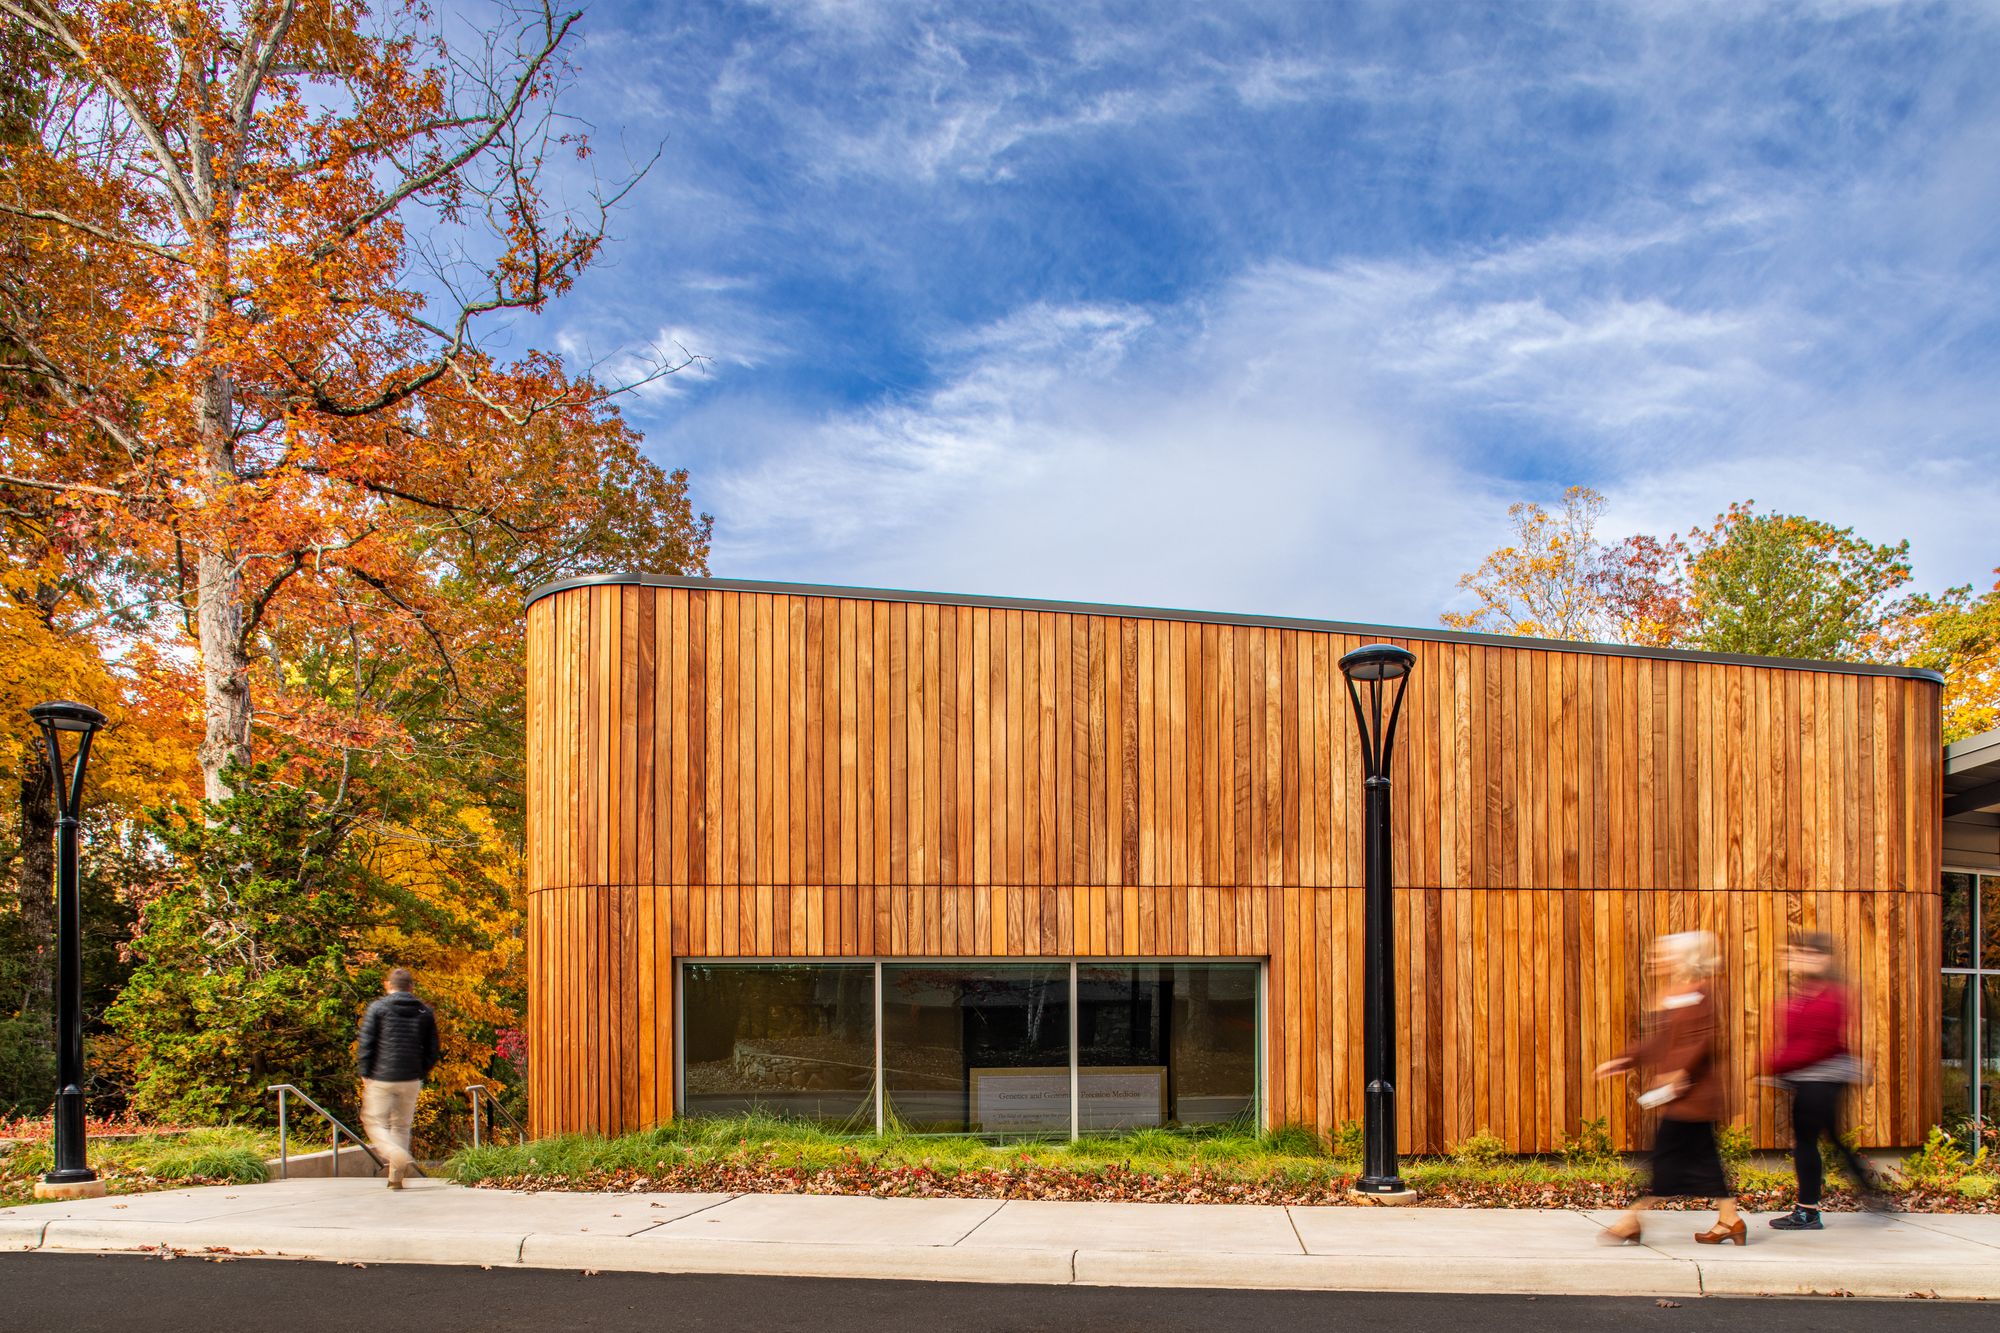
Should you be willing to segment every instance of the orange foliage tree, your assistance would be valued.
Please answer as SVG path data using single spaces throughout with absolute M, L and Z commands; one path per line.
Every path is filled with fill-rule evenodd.
M 204 793 L 225 795 L 225 769 L 249 760 L 256 717 L 311 746 L 379 743 L 394 727 L 368 711 L 299 696 L 273 651 L 303 624 L 372 635 L 374 649 L 449 652 L 448 617 L 426 554 L 441 532 L 480 530 L 554 567 L 590 559 L 572 543 L 606 493 L 632 479 L 666 505 L 652 516 L 685 559 L 698 565 L 706 528 L 688 512 L 682 478 L 661 475 L 605 403 L 605 389 L 538 353 L 505 362 L 482 347 L 479 332 L 498 316 L 541 310 L 599 253 L 606 213 L 623 190 L 586 183 L 579 208 L 551 201 L 589 150 L 554 114 L 578 14 L 512 5 L 478 50 L 454 49 L 413 2 L 377 19 L 355 3 L 0 0 L 47 68 L 35 132 L 7 149 L 0 215 L 41 270 L 0 288 L 0 336 L 17 354 L 8 372 L 43 389 L 59 427 L 50 452 L 11 448 L 5 484 L 52 491 L 98 512 L 150 565 L 199 651 Z
M 123 681 L 78 680 L 75 692 L 97 702 L 127 697 L 210 801 L 225 797 L 260 736 L 347 835 L 395 910 L 373 915 L 357 970 L 396 960 L 419 966 L 445 1009 L 453 1078 L 469 1072 L 519 999 L 520 594 L 550 578 L 632 565 L 704 573 L 710 520 L 693 512 L 685 474 L 660 469 L 610 401 L 619 390 L 538 352 L 500 355 L 483 331 L 559 298 L 601 251 L 606 217 L 632 181 L 599 181 L 587 145 L 557 113 L 579 17 L 541 4 L 504 3 L 472 44 L 450 42 L 420 3 L 370 8 L 334 0 L 0 0 L 0 404 L 0 503 L 41 525 L 10 550 L 8 633 L 60 638 L 87 664 L 117 662 Z M 38 607 L 50 594 L 48 537 L 72 554 L 53 616 Z M 686 355 L 652 360 L 639 380 L 682 369 Z M 187 794 L 161 777 L 148 804 Z M 111 780 L 122 746 L 102 746 Z

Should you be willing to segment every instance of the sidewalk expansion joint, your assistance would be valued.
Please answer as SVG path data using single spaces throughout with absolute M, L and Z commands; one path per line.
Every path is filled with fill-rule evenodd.
M 1283 1210 L 1289 1225 L 1300 1248 L 1300 1253 L 1309 1255 L 1311 1252 L 1298 1229 L 1295 1215 L 1292 1206 L 1285 1206 Z
M 1009 1201 L 1001 1200 L 970 1228 L 950 1243 L 953 1248 L 961 1244 L 1007 1207 Z

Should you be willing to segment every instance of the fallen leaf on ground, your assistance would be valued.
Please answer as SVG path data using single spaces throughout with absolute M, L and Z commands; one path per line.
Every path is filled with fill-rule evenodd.
M 1665 1298 L 1658 1298 L 1655 1303 L 1658 1308 L 1681 1308 L 1682 1303 L 1678 1301 Z

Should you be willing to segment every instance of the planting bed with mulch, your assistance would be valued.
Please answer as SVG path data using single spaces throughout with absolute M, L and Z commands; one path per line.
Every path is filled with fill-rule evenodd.
M 756 1117 L 714 1121 L 684 1120 L 663 1128 L 619 1138 L 575 1136 L 462 1152 L 447 1165 L 449 1174 L 467 1185 L 534 1191 L 782 1193 L 1002 1199 L 1281 1204 L 1349 1204 L 1359 1164 L 1307 1130 L 1283 1129 L 1270 1134 L 1145 1131 L 1065 1142 L 997 1144 L 973 1138 L 908 1135 L 854 1136 Z M 1642 1176 L 1614 1155 L 1566 1162 L 1505 1157 L 1486 1138 L 1469 1141 L 1454 1158 L 1407 1158 L 1402 1171 L 1424 1207 L 1621 1208 L 1638 1194 Z M 1985 1158 L 1932 1144 L 1887 1178 L 1898 1206 L 1914 1211 L 2000 1212 Z M 1791 1207 L 1794 1183 L 1790 1171 L 1741 1162 L 1733 1170 L 1741 1204 L 1759 1211 Z M 1853 1193 L 1831 1182 L 1825 1206 L 1836 1211 L 1857 1206 Z
M 87 1161 L 114 1195 L 199 1185 L 255 1183 L 269 1178 L 263 1160 L 276 1152 L 275 1134 L 239 1127 L 159 1127 L 126 1122 L 92 1122 L 87 1128 Z M 53 1165 L 51 1134 L 48 1120 L 0 1123 L 0 1207 L 33 1202 L 33 1186 Z

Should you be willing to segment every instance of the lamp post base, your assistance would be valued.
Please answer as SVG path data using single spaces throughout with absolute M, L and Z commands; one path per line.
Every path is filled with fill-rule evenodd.
M 1383 1206 L 1399 1206 L 1414 1203 L 1419 1197 L 1416 1191 L 1409 1188 L 1398 1178 L 1382 1179 L 1364 1177 L 1346 1192 L 1353 1202 Z
M 33 1193 L 36 1200 L 73 1200 L 106 1196 L 107 1190 L 105 1182 L 93 1177 L 88 1179 L 53 1181 L 44 1179 L 35 1183 Z

